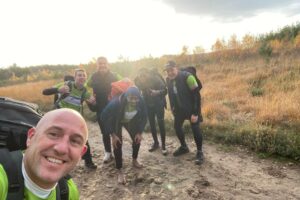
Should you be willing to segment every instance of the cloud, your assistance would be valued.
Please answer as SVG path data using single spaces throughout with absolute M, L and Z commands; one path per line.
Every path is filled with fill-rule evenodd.
M 262 12 L 268 11 L 279 10 L 287 15 L 291 15 L 298 14 L 294 11 L 298 10 L 299 12 L 300 4 L 295 0 L 208 0 L 161 0 L 168 5 L 174 8 L 176 12 L 181 13 L 193 15 L 205 16 L 209 16 L 219 21 L 236 21 L 256 15 Z

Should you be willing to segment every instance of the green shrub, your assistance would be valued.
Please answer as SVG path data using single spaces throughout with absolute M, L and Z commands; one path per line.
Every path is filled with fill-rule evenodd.
M 261 88 L 257 88 L 255 87 L 251 89 L 251 92 L 252 96 L 262 96 L 264 94 L 264 90 Z

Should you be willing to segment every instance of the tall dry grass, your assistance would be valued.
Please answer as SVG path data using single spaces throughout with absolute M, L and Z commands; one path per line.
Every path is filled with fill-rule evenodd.
M 44 96 L 42 93 L 43 89 L 48 88 L 54 85 L 58 81 L 54 80 L 48 80 L 46 81 L 32 82 L 15 85 L 10 86 L 0 87 L 0 96 L 8 97 L 16 99 L 30 102 L 35 103 L 39 105 L 40 109 L 45 111 L 51 109 L 53 102 L 53 96 Z

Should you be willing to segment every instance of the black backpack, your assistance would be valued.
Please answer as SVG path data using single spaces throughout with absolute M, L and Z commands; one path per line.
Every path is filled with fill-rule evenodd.
M 185 71 L 191 73 L 195 78 L 197 82 L 198 86 L 198 87 L 199 92 L 202 88 L 202 84 L 200 80 L 197 75 L 197 71 L 195 67 L 193 66 L 188 66 L 183 68 L 182 67 L 181 71 Z
M 15 100 L 10 98 L 0 97 L 0 163 L 4 168 L 7 174 L 8 182 L 9 187 L 7 197 L 8 200 L 19 200 L 24 199 L 24 182 L 21 170 L 21 164 L 23 155 L 21 150 L 26 149 L 26 145 L 27 135 L 28 130 L 36 125 L 41 118 L 42 114 L 39 110 L 36 104 L 29 103 L 22 101 Z M 58 186 L 56 187 L 57 199 L 68 199 L 68 191 L 67 180 L 71 177 L 67 176 L 60 180 Z

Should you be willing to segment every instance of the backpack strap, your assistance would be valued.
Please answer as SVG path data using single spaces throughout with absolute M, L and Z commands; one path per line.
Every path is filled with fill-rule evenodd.
M 56 187 L 56 199 L 59 200 L 68 200 L 69 198 L 69 189 L 67 181 L 72 177 L 68 174 L 67 175 L 60 179 Z
M 4 169 L 7 175 L 8 183 L 8 187 L 7 200 L 23 200 L 24 198 L 24 179 L 22 173 L 22 163 L 23 155 L 21 151 L 20 150 L 11 152 L 10 153 L 8 149 L 4 148 L 0 150 L 0 162 Z M 69 196 L 69 190 L 67 182 L 71 177 L 70 175 L 67 175 L 62 178 L 59 181 L 56 187 L 56 199 L 59 200 L 68 200 Z
M 7 200 L 23 200 L 24 198 L 24 179 L 22 173 L 22 160 L 23 156 L 21 151 L 17 151 L 11 152 L 4 148 L 5 149 L 0 149 L 0 162 L 4 168 L 5 171 L 7 175 L 8 181 L 8 187 Z

